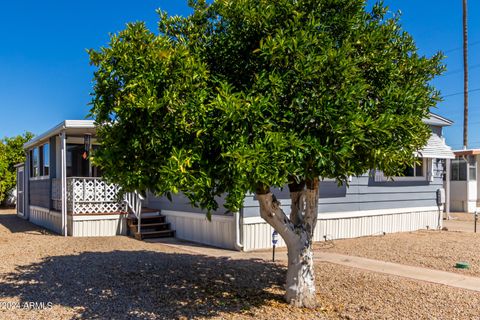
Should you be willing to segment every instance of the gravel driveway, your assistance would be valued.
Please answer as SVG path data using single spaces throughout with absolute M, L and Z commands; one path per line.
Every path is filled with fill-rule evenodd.
M 0 319 L 72 319 L 76 318 L 113 319 L 361 319 L 409 319 L 422 318 L 445 319 L 479 319 L 480 294 L 434 284 L 422 283 L 381 274 L 372 273 L 326 263 L 321 263 L 316 266 L 319 306 L 316 310 L 294 309 L 282 301 L 285 266 L 258 260 L 220 258 L 190 253 L 156 243 L 147 243 L 124 237 L 86 238 L 66 238 L 48 233 L 16 217 L 9 211 L 0 212 Z M 23 307 L 26 302 L 52 303 L 52 307 L 39 310 L 32 306 L 28 308 Z M 22 308 L 15 308 L 14 303 L 21 303 Z M 370 244 L 374 245 L 379 238 L 374 238 Z

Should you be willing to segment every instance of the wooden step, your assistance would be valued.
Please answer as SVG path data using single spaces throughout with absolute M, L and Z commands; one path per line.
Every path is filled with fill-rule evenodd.
M 141 224 L 141 232 L 148 231 L 153 231 L 170 230 L 170 223 L 151 223 L 149 224 Z M 138 225 L 134 224 L 136 225 L 129 225 L 130 231 L 133 232 L 138 232 Z
M 145 225 L 167 223 L 165 218 L 163 217 L 164 218 L 160 218 L 153 220 L 146 221 L 142 219 L 141 221 L 141 225 L 143 226 Z M 130 227 L 130 226 L 134 226 L 137 227 L 138 225 L 138 221 L 136 220 L 132 221 L 128 221 L 127 225 Z
M 160 222 L 158 223 L 142 223 L 141 226 L 143 228 L 162 227 L 164 226 L 169 227 L 170 225 L 170 223 L 164 222 Z
M 173 230 L 162 230 L 160 231 L 149 231 L 139 232 L 141 233 L 135 232 L 135 234 L 134 235 L 136 239 L 141 240 L 145 239 L 146 238 L 157 238 L 170 237 L 174 237 L 175 235 L 175 231 Z

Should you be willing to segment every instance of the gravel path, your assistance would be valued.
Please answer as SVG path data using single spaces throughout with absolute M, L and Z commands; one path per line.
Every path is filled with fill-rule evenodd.
M 4 211 L 0 213 L 0 319 L 72 319 L 76 318 L 151 319 L 392 319 L 406 318 L 461 319 L 479 319 L 480 294 L 444 286 L 418 282 L 326 263 L 321 263 L 316 266 L 319 306 L 316 310 L 294 309 L 282 301 L 284 280 L 286 269 L 284 265 L 268 263 L 262 260 L 233 259 L 214 257 L 191 253 L 157 243 L 147 243 L 124 237 L 88 238 L 66 238 L 50 234 Z M 19 302 L 23 308 L 25 302 L 51 302 L 53 307 L 41 310 L 20 308 L 11 308 L 13 304 Z M 373 243 L 382 238 L 375 238 Z
M 474 234 L 474 233 L 443 231 L 419 231 L 415 232 L 388 234 L 384 236 L 366 237 L 352 239 L 336 240 L 332 242 L 322 243 L 315 244 L 317 249 L 322 250 L 386 261 L 464 274 L 480 277 L 480 233 Z M 470 269 L 459 269 L 455 268 L 455 264 L 460 261 L 470 263 Z

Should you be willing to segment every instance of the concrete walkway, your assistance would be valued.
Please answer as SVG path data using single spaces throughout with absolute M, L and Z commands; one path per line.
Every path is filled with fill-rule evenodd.
M 360 257 L 320 251 L 315 251 L 314 258 L 316 261 L 325 262 L 361 269 L 373 272 L 382 273 L 422 281 L 439 284 L 480 292 L 480 278 L 476 277 L 466 276 L 461 274 L 405 265 L 377 260 Z M 147 242 L 158 243 L 194 254 L 211 256 L 216 257 L 228 257 L 234 259 L 258 259 L 271 261 L 272 257 L 272 251 L 241 252 L 222 249 L 205 246 L 172 238 L 164 239 L 152 239 Z M 285 248 L 280 248 L 276 254 L 276 262 L 286 264 L 287 260 L 287 254 Z
M 480 292 L 480 278 L 476 277 L 466 276 L 461 274 L 436 270 L 399 264 L 360 257 L 332 253 L 320 252 L 315 252 L 315 260 L 332 263 L 375 272 L 387 274 L 423 281 L 439 284 Z

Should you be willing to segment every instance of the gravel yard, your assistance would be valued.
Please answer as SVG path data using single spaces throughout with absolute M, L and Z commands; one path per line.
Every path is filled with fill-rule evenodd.
M 282 302 L 285 266 L 258 260 L 218 258 L 186 252 L 157 243 L 147 243 L 124 237 L 90 238 L 66 238 L 50 234 L 14 216 L 11 211 L 0 211 L 0 319 L 61 319 L 84 318 L 147 319 L 250 319 L 397 319 L 401 318 L 480 319 L 480 294 L 458 289 L 379 274 L 326 263 L 318 263 L 316 267 L 319 307 L 315 310 L 296 309 Z M 5 307 L 17 302 L 51 302 L 54 307 L 41 310 Z M 371 247 L 377 247 L 377 242 L 386 240 L 389 236 L 370 239 Z M 424 235 L 416 240 L 428 240 L 431 233 L 419 233 Z M 341 241 L 336 241 L 334 250 L 341 248 Z

